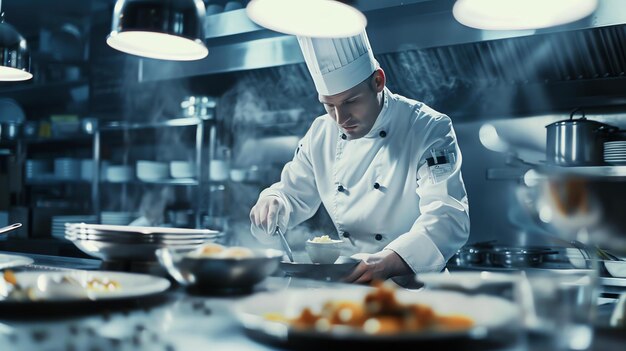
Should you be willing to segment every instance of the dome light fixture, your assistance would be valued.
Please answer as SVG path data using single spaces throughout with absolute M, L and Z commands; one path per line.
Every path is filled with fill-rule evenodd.
M 157 59 L 181 61 L 189 61 L 202 59 L 208 55 L 208 50 L 204 42 L 204 28 L 205 8 L 202 0 L 117 0 L 114 8 L 111 31 L 107 39 L 107 44 L 116 50 L 139 56 Z
M 579 20 L 592 14 L 598 6 L 598 0 L 477 0 L 457 0 L 453 7 L 453 15 L 458 22 L 469 27 L 486 30 L 527 30 L 538 29 L 561 25 Z
M 336 37 L 348 37 L 357 35 L 363 31 L 367 24 L 366 17 L 357 9 L 351 6 L 335 0 L 252 0 L 246 7 L 248 17 L 257 24 L 274 31 L 292 35 L 329 38 Z
M 26 40 L 20 34 L 14 27 L 4 22 L 4 15 L 1 11 L 1 0 L 0 1 L 0 81 L 21 81 L 30 79 L 34 76 L 30 72 L 30 56 Z

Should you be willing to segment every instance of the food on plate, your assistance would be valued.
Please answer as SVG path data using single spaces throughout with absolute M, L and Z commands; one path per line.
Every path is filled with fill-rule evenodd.
M 3 275 L 3 280 L 0 284 L 0 298 L 17 301 L 32 301 L 43 300 L 51 298 L 59 299 L 76 298 L 84 299 L 89 298 L 91 292 L 103 293 L 116 291 L 120 289 L 121 285 L 117 281 L 105 278 L 78 279 L 70 275 L 56 276 L 51 276 L 44 274 L 38 276 L 34 284 L 27 286 L 19 283 L 14 273 L 10 270 L 6 270 Z
M 223 257 L 228 258 L 235 258 L 240 259 L 253 257 L 254 256 L 253 252 L 249 249 L 244 247 L 231 247 L 226 249 L 223 253 Z
M 222 245 L 210 243 L 202 246 L 197 250 L 202 256 L 214 256 L 220 254 L 224 251 L 225 248 Z
M 306 330 L 310 329 L 322 332 L 332 331 L 336 327 L 349 327 L 370 334 L 388 334 L 424 331 L 462 331 L 470 328 L 475 324 L 471 318 L 461 315 L 439 315 L 431 307 L 421 304 L 403 304 L 396 299 L 395 290 L 378 282 L 375 290 L 367 294 L 362 301 L 347 301 L 337 300 L 324 303 L 319 313 L 314 312 L 311 308 L 305 307 L 296 318 L 288 318 L 276 313 L 266 314 L 265 318 L 270 321 L 285 323 L 297 329 Z
M 87 290 L 96 291 L 102 292 L 107 291 L 112 291 L 119 290 L 120 286 L 119 282 L 105 278 L 102 279 L 94 278 L 87 281 L 86 286 Z
M 316 237 L 312 239 L 309 240 L 309 242 L 316 243 L 332 243 L 341 242 L 341 240 L 334 240 L 328 235 L 321 235 L 323 236 Z
M 250 258 L 254 256 L 253 251 L 247 248 L 243 247 L 236 246 L 230 247 L 225 247 L 218 244 L 210 243 L 202 246 L 195 250 L 191 252 L 188 256 L 195 258 L 208 258 L 231 259 L 239 259 Z

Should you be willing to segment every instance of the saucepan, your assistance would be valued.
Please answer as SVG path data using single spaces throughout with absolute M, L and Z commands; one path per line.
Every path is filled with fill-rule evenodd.
M 547 162 L 560 166 L 596 166 L 604 164 L 603 157 L 603 145 L 610 134 L 619 130 L 618 128 L 604 123 L 586 119 L 583 109 L 575 109 L 570 115 L 569 119 L 556 122 L 546 126 L 547 130 L 546 149 Z M 582 112 L 582 117 L 574 120 L 574 115 L 578 112 Z

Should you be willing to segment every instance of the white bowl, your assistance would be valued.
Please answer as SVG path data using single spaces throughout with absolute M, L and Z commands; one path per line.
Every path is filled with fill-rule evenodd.
M 566 248 L 566 255 L 568 259 L 568 260 L 572 265 L 575 268 L 580 269 L 584 269 L 588 268 L 587 259 L 583 254 L 578 248 Z
M 116 166 L 109 166 L 106 171 L 106 180 L 110 182 L 125 182 L 130 181 L 133 177 L 133 171 L 131 167 L 127 166 L 118 165 Z
M 234 182 L 241 182 L 245 180 L 246 176 L 246 170 L 244 169 L 231 169 L 230 172 L 230 179 Z
M 167 163 L 151 161 L 141 160 L 137 162 L 137 178 L 143 181 L 153 181 L 165 179 L 169 178 L 169 167 Z
M 604 261 L 604 263 L 605 267 L 610 274 L 614 277 L 619 278 L 626 278 L 626 261 Z
M 186 161 L 172 161 L 170 164 L 170 174 L 172 178 L 194 178 L 196 175 L 196 167 L 194 163 Z
M 305 244 L 305 248 L 310 258 L 313 263 L 324 264 L 332 264 L 339 258 L 341 250 L 339 245 L 342 241 L 333 240 L 332 242 L 313 242 L 309 240 Z

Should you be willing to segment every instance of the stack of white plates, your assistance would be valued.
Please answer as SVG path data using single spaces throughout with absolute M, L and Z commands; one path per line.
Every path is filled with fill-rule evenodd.
M 139 216 L 135 213 L 127 212 L 103 211 L 101 214 L 101 224 L 118 225 L 127 225 L 133 221 L 133 220 Z
M 27 179 L 36 179 L 45 174 L 49 175 L 52 174 L 52 170 L 51 163 L 46 160 L 26 160 L 25 165 L 25 174 Z
M 68 216 L 53 216 L 51 221 L 52 237 L 63 239 L 65 238 L 65 224 L 69 222 L 74 223 L 78 222 L 93 223 L 97 223 L 97 217 L 94 215 L 72 215 Z
M 612 141 L 604 143 L 604 162 L 614 165 L 626 165 L 626 141 Z
M 205 229 L 194 229 L 151 227 L 104 225 L 80 223 L 67 223 L 65 227 L 65 238 L 71 241 L 81 250 L 89 255 L 105 260 L 140 261 L 155 261 L 155 250 L 165 247 L 187 249 L 194 249 L 208 242 L 214 242 L 221 236 L 221 232 Z

